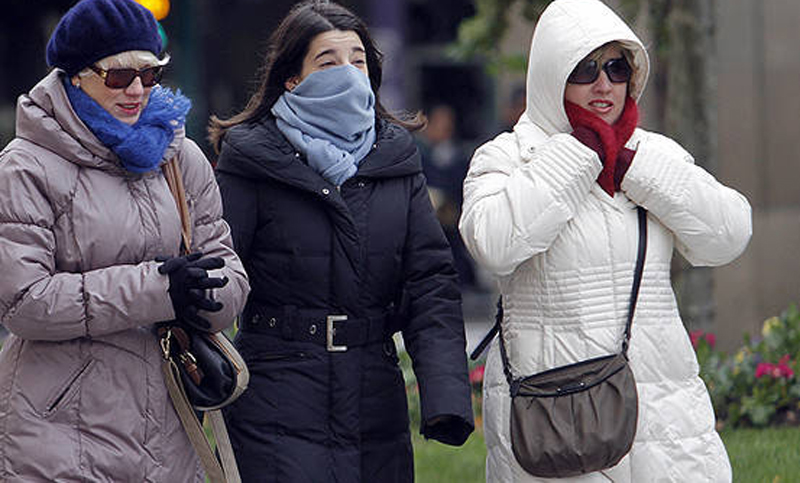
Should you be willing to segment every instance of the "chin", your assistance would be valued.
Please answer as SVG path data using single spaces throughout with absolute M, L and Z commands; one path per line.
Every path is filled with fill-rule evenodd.
M 122 118 L 118 117 L 117 119 L 122 122 L 128 125 L 134 125 L 139 120 L 140 116 L 141 115 L 138 115 L 134 117 L 124 117 Z

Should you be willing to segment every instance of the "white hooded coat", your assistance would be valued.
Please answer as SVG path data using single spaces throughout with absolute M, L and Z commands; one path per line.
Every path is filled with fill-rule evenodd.
M 742 195 L 720 183 L 693 162 L 693 157 L 673 140 L 637 128 L 626 146 L 637 151 L 618 192 L 612 198 L 595 182 L 603 167 L 597 155 L 568 134 L 571 130 L 563 105 L 566 80 L 575 65 L 591 51 L 615 39 L 634 53 L 630 95 L 639 98 L 647 77 L 649 59 L 640 40 L 609 7 L 596 0 L 555 0 L 542 14 L 532 39 L 527 80 L 527 109 L 512 132 L 502 134 L 476 150 L 464 186 L 464 207 L 459 229 L 475 260 L 498 277 L 504 305 L 503 333 L 514 378 L 620 351 L 627 316 L 638 241 L 636 205 L 648 209 L 648 245 L 644 273 L 633 325 L 629 355 L 639 394 L 639 416 L 635 441 L 630 453 L 615 467 L 568 480 L 580 482 L 728 482 L 732 476 L 726 451 L 714 427 L 715 418 L 707 390 L 699 376 L 696 357 L 678 311 L 670 279 L 670 265 L 675 247 L 695 266 L 716 266 L 730 262 L 743 252 L 752 233 L 750 205 Z M 526 473 L 512 455 L 509 433 L 509 393 L 496 341 L 488 354 L 484 384 L 484 420 L 487 450 L 487 482 L 545 482 Z

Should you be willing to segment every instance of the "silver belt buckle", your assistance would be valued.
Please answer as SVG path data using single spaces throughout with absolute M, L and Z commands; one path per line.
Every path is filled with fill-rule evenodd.
M 326 347 L 328 352 L 344 352 L 348 350 L 347 345 L 334 345 L 334 339 L 336 331 L 333 323 L 340 321 L 346 321 L 349 317 L 346 315 L 328 315 L 326 318 Z

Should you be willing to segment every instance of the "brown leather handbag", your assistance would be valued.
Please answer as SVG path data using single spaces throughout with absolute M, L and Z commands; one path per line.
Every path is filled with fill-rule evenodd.
M 511 374 L 500 325 L 500 350 L 505 374 L 510 386 L 511 402 L 510 431 L 513 454 L 521 466 L 533 476 L 549 478 L 572 477 L 608 468 L 617 464 L 631 449 L 636 431 L 638 415 L 638 398 L 634 376 L 629 366 L 627 353 L 635 307 L 641 282 L 647 243 L 647 223 L 645 210 L 638 206 L 639 240 L 637 259 L 628 315 L 621 352 L 558 367 L 529 376 L 515 379 Z M 502 305 L 498 303 L 498 322 L 502 321 Z

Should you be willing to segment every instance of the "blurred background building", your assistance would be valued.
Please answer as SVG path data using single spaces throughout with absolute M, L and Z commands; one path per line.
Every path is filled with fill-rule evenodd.
M 663 131 L 685 144 L 703 166 L 747 196 L 754 208 L 754 236 L 745 254 L 733 264 L 717 269 L 686 272 L 676 261 L 676 272 L 702 275 L 698 277 L 678 277 L 680 304 L 689 325 L 716 332 L 719 346 L 727 350 L 740 344 L 743 330 L 757 335 L 763 321 L 800 299 L 800 223 L 800 162 L 793 157 L 800 152 L 800 92 L 796 89 L 800 81 L 800 3 L 795 0 L 696 0 L 708 7 L 701 27 L 707 40 L 700 51 L 707 63 L 702 69 L 680 71 L 662 62 L 659 54 L 669 41 L 679 57 L 682 42 L 692 46 L 704 40 L 678 34 L 667 41 L 647 20 L 659 15 L 660 0 L 607 0 L 615 9 L 634 4 L 634 13 L 625 15 L 646 43 L 655 65 L 642 107 L 645 127 Z M 450 45 L 456 40 L 460 23 L 478 12 L 477 0 L 341 0 L 368 22 L 378 45 L 385 55 L 383 98 L 389 109 L 427 112 L 444 105 L 452 114 L 450 152 L 470 155 L 476 146 L 511 126 L 524 107 L 524 61 L 534 25 L 518 12 L 510 12 L 507 34 L 497 42 L 498 51 L 521 60 L 518 68 L 486 69 L 493 59 L 482 57 L 456 60 L 448 54 Z M 211 113 L 225 118 L 242 109 L 257 83 L 256 70 L 262 61 L 267 37 L 295 0 L 171 0 L 169 13 L 161 21 L 173 59 L 163 83 L 183 90 L 194 102 L 186 128 L 213 161 L 213 152 L 205 140 L 205 125 Z M 45 45 L 59 17 L 75 2 L 71 0 L 3 1 L 0 25 L 0 144 L 5 145 L 13 136 L 16 98 L 30 89 L 48 70 L 44 58 Z M 694 139 L 695 126 L 670 121 L 665 105 L 692 85 L 691 76 L 701 76 L 710 89 L 688 97 L 685 109 L 709 109 L 708 136 Z M 475 272 L 465 308 L 471 320 L 489 324 L 493 302 L 487 292 L 492 282 Z M 676 14 L 665 21 L 677 30 L 686 19 Z M 671 5 L 692 4 L 693 0 L 673 0 Z

